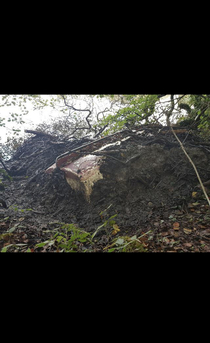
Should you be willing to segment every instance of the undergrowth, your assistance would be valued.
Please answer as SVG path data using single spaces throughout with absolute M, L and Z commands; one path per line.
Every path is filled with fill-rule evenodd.
M 107 241 L 105 245 L 100 244 L 101 235 L 97 240 L 95 237 L 101 227 L 98 228 L 94 234 L 87 232 L 83 229 L 79 228 L 74 224 L 70 224 L 58 223 L 58 226 L 54 229 L 43 231 L 49 238 L 42 242 L 36 244 L 32 246 L 25 243 L 16 242 L 16 226 L 4 233 L 0 235 L 1 252 L 100 252 L 146 252 L 147 250 L 145 247 L 144 242 L 141 242 L 141 237 L 137 238 L 136 235 L 131 237 L 127 236 L 119 235 L 119 228 L 118 230 L 115 223 L 111 230 L 106 229 L 106 235 Z
M 6 217 L 0 222 L 7 230 L 0 235 L 0 251 L 3 252 L 100 252 L 143 252 L 147 251 L 145 243 L 140 239 L 148 233 L 146 233 L 139 237 L 135 235 L 131 237 L 124 235 L 120 235 L 121 230 L 117 224 L 115 219 L 118 214 L 110 215 L 108 211 L 112 205 L 110 205 L 104 210 L 99 213 L 101 219 L 103 223 L 92 233 L 88 232 L 74 224 L 55 222 L 49 223 L 49 226 L 54 225 L 57 227 L 43 230 L 44 237 L 48 239 L 33 245 L 27 244 L 28 240 L 20 240 L 18 229 L 24 229 L 25 227 L 20 221 L 10 226 L 10 218 Z M 28 211 L 32 211 L 32 209 L 20 209 L 16 204 L 11 208 L 15 211 L 19 211 L 23 212 Z

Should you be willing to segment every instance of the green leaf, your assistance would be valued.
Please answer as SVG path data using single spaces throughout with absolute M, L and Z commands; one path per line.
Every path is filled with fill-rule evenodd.
M 42 242 L 35 245 L 35 247 L 39 247 L 37 248 L 43 247 L 50 242 L 48 241 L 44 241 L 46 242 Z
M 9 233 L 11 233 L 15 231 L 19 224 L 18 222 L 17 224 L 16 224 L 11 228 L 8 230 L 6 231 Z
M 2 219 L 5 221 L 8 220 L 10 217 L 9 216 Z
M 62 236 L 58 236 L 57 235 L 56 240 L 59 244 L 61 241 L 61 240 L 66 241 L 66 238 Z
M 108 249 L 108 252 L 112 252 L 116 250 L 116 248 L 112 248 Z
M 137 236 L 135 235 L 131 237 L 130 240 L 136 240 L 137 238 Z
M 125 242 L 126 241 L 122 238 L 118 238 L 115 243 L 117 245 L 123 245 Z
M 92 235 L 91 238 L 93 239 L 100 229 L 105 226 L 105 222 L 104 224 L 100 225 Z
M 8 245 L 2 248 L 1 251 L 2 252 L 7 252 L 8 248 L 14 245 L 15 244 L 11 244 L 9 245 Z

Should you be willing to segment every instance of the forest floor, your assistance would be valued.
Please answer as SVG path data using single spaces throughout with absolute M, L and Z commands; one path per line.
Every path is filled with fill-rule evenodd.
M 56 221 L 49 222 L 39 227 L 33 224 L 32 216 L 27 216 L 27 209 L 19 218 L 14 219 L 5 215 L 5 211 L 1 210 L 0 215 L 0 251 L 21 252 L 55 252 L 68 251 L 75 252 L 210 252 L 210 210 L 202 196 L 197 198 L 197 193 L 192 199 L 185 209 L 168 209 L 168 212 L 163 214 L 152 210 L 150 219 L 144 226 L 133 228 L 130 230 L 123 230 L 123 228 L 116 224 L 117 220 L 109 219 L 107 225 L 99 229 L 95 236 L 73 224 L 69 224 Z M 32 212 L 34 216 L 38 214 Z
M 58 171 L 49 176 L 44 171 L 55 162 L 56 157 L 64 152 L 88 142 L 88 139 L 68 141 L 64 143 L 47 136 L 31 136 L 16 152 L 11 160 L 5 163 L 11 174 L 11 178 L 6 177 L 2 180 L 3 190 L 1 195 L 7 203 L 7 208 L 0 207 L 0 252 L 210 252 L 210 208 L 199 186 L 198 181 L 192 167 L 187 160 L 173 136 L 169 131 L 165 133 L 157 128 L 144 127 L 134 135 L 130 133 L 126 140 L 123 135 L 119 150 L 114 152 L 116 156 L 105 163 L 101 171 L 107 177 L 97 182 L 94 187 L 90 202 L 85 201 L 83 194 L 74 192 L 67 183 L 62 172 Z M 204 142 L 196 136 L 186 131 L 182 131 L 179 137 L 185 144 L 200 173 L 203 183 L 208 187 L 210 178 L 210 171 L 208 167 L 210 160 L 209 142 Z M 130 164 L 126 164 L 124 168 L 118 162 L 121 156 L 134 157 Z

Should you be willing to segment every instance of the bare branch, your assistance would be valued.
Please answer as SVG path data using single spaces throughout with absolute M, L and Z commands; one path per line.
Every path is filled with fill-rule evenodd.
M 29 133 L 34 134 L 38 136 L 44 136 L 48 137 L 52 139 L 54 139 L 58 138 L 50 134 L 44 132 L 33 130 L 29 130 L 25 129 L 24 131 L 25 133 Z
M 98 133 L 94 136 L 94 138 L 98 137 L 108 126 L 108 124 L 107 124 L 102 128 L 100 129 Z
M 172 132 L 179 143 L 181 147 L 181 148 L 186 156 L 193 167 L 194 169 L 199 182 L 202 190 L 205 196 L 209 206 L 210 206 L 210 201 L 208 196 L 205 190 L 205 188 L 203 184 L 199 174 L 195 165 L 190 157 L 186 151 L 182 143 L 177 136 L 171 125 L 170 124 L 170 129 L 171 127 Z
M 66 99 L 64 95 L 61 95 L 62 99 L 63 97 L 64 103 L 68 108 L 75 110 L 73 111 L 80 111 L 80 112 L 84 111 L 89 112 L 89 115 L 88 116 L 93 112 L 89 109 L 76 109 L 74 106 L 67 104 Z
M 62 99 L 63 97 L 64 103 L 69 109 L 73 109 L 74 111 L 83 112 L 89 112 L 85 119 L 88 125 L 88 127 L 77 127 L 73 128 L 75 129 L 74 133 L 77 130 L 92 129 L 92 127 L 88 118 L 89 118 L 92 113 L 92 110 L 88 109 L 78 109 L 71 105 L 67 104 L 65 96 L 61 94 Z
M 10 171 L 6 166 L 1 158 L 0 157 L 0 161 L 8 175 L 11 176 Z
M 170 126 L 170 118 L 172 115 L 176 105 L 178 105 L 179 101 L 187 94 L 181 95 L 175 99 L 173 94 L 170 95 L 170 100 L 162 101 L 160 102 L 159 100 L 159 105 L 163 104 L 168 103 L 170 104 L 170 108 L 166 109 L 161 106 L 162 111 L 159 114 L 159 119 L 161 115 L 166 115 L 166 118 L 167 126 Z

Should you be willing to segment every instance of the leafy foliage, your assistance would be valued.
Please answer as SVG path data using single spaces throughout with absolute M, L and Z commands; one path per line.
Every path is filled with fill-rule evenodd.
M 43 248 L 43 247 L 47 248 L 51 246 L 51 245 L 55 245 L 57 247 L 57 251 L 62 252 L 72 252 L 85 251 L 84 243 L 91 243 L 90 236 L 91 235 L 82 229 L 78 228 L 73 224 L 64 224 L 61 228 L 57 229 L 57 231 L 53 237 L 52 239 L 36 244 L 36 248 Z
M 191 113 L 189 114 L 189 118 L 193 119 L 195 122 L 197 126 L 201 131 L 201 133 L 204 137 L 209 138 L 210 136 L 210 95 L 206 94 L 202 94 L 198 95 L 191 95 L 190 98 L 191 106 L 193 106 Z
M 6 127 L 7 123 L 24 124 L 24 116 L 29 112 L 29 108 L 41 110 L 47 108 L 57 109 L 62 115 L 55 118 L 50 122 L 40 124 L 37 128 L 47 133 L 54 134 L 62 140 L 67 140 L 73 136 L 78 139 L 86 135 L 94 137 L 105 135 L 127 128 L 135 127 L 136 125 L 148 123 L 158 123 L 159 118 L 163 124 L 165 116 L 171 116 L 169 108 L 173 108 L 172 103 L 165 101 L 165 108 L 161 107 L 162 112 L 159 117 L 154 114 L 159 103 L 160 94 L 100 94 L 96 95 L 92 94 L 84 96 L 76 95 L 65 95 L 59 94 L 46 97 L 36 94 L 13 95 L 9 94 L 1 96 L 0 103 L 0 107 L 11 108 L 11 111 L 7 117 L 0 116 L 0 126 Z M 191 94 L 189 95 L 179 95 L 175 103 L 175 111 L 173 111 L 173 124 L 177 123 L 184 126 L 189 126 L 197 130 L 200 135 L 208 139 L 210 136 L 210 95 L 206 94 Z M 2 146 L 3 153 L 5 157 L 9 156 L 22 142 L 24 138 L 18 137 L 20 130 L 16 127 L 12 127 L 12 136 L 8 138 L 7 143 Z M 101 110 L 96 105 L 95 99 L 106 99 L 110 104 Z M 80 106 L 76 106 L 76 101 L 83 99 Z M 182 109 L 186 111 L 180 114 Z
M 101 123 L 102 126 L 108 124 L 109 128 L 106 132 L 106 134 L 120 130 L 125 126 L 130 127 L 137 125 L 141 122 L 141 123 L 145 123 L 153 122 L 155 119 L 150 117 L 154 114 L 155 104 L 158 99 L 158 95 L 153 94 L 149 95 L 136 95 L 131 94 L 129 95 L 124 95 L 124 101 L 128 104 L 123 108 L 119 109 L 114 115 L 108 115 Z
M 145 243 L 141 241 L 141 238 L 147 234 L 151 232 L 152 231 L 148 231 L 147 233 L 137 238 L 137 236 L 135 235 L 131 237 L 129 236 L 120 236 L 114 239 L 112 243 L 104 248 L 104 250 L 107 250 L 107 252 L 146 252 L 147 250 L 145 247 Z

